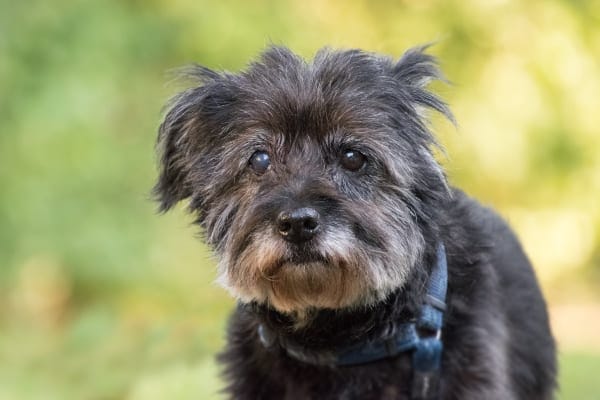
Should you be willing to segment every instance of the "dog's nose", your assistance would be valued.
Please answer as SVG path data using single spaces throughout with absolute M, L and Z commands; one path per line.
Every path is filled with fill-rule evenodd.
M 299 208 L 289 212 L 285 211 L 279 214 L 277 220 L 277 227 L 280 235 L 287 241 L 298 244 L 309 240 L 314 237 L 318 230 L 319 226 L 319 214 L 315 209 L 306 207 L 307 208 Z

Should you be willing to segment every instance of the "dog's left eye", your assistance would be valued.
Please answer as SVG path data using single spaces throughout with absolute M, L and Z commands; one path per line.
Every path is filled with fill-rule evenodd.
M 362 168 L 366 161 L 366 156 L 360 152 L 355 150 L 345 150 L 342 154 L 340 159 L 340 163 L 342 167 L 348 170 L 353 171 L 357 171 Z
M 251 157 L 249 161 L 250 167 L 258 174 L 262 174 L 266 172 L 270 165 L 270 157 L 268 153 L 264 151 L 256 151 Z

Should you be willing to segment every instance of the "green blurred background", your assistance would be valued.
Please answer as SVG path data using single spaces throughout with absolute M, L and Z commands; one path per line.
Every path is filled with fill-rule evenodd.
M 407 47 L 438 40 L 433 50 L 454 86 L 434 86 L 452 105 L 459 122 L 458 130 L 436 117 L 433 123 L 449 155 L 442 160 L 453 182 L 502 212 L 516 229 L 536 267 L 550 305 L 554 330 L 560 345 L 562 399 L 600 399 L 600 39 L 600 1 L 485 0 L 447 1 L 266 1 L 130 0 L 18 1 L 0 0 L 0 399 L 213 399 L 220 385 L 213 356 L 222 344 L 225 321 L 234 302 L 213 283 L 215 262 L 196 237 L 182 206 L 166 216 L 158 216 L 148 194 L 156 174 L 154 143 L 163 103 L 182 86 L 170 83 L 169 69 L 195 61 L 211 67 L 238 71 L 270 42 L 285 44 L 308 58 L 321 46 L 357 47 L 399 56 Z

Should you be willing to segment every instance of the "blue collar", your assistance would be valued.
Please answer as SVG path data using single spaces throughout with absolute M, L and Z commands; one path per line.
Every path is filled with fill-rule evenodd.
M 446 298 L 448 275 L 446 255 L 444 245 L 440 242 L 437 247 L 437 259 L 429 279 L 427 292 L 418 318 L 414 321 L 393 325 L 390 334 L 383 338 L 360 343 L 341 349 L 334 353 L 313 352 L 293 344 L 280 342 L 280 346 L 286 351 L 289 356 L 303 362 L 316 365 L 345 366 L 359 365 L 393 357 L 401 353 L 412 351 L 413 382 L 412 387 L 412 394 L 414 399 L 427 399 L 435 396 L 438 390 L 442 350 L 441 332 L 443 325 L 443 317 L 446 306 Z M 268 348 L 272 347 L 277 339 L 262 323 L 258 328 L 259 337 L 263 345 Z M 428 332 L 428 335 L 420 332 Z

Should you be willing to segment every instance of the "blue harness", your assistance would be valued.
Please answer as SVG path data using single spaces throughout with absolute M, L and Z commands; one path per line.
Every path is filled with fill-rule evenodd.
M 412 351 L 412 361 L 413 375 L 411 392 L 413 400 L 436 399 L 439 395 L 439 388 L 441 361 L 443 346 L 441 339 L 441 332 L 443 324 L 443 315 L 446 308 L 446 297 L 448 276 L 446 254 L 444 246 L 441 242 L 437 248 L 437 259 L 429 280 L 427 293 L 418 318 L 414 321 L 394 325 L 392 334 L 385 338 L 360 343 L 341 349 L 334 353 L 313 353 L 295 345 L 280 343 L 289 356 L 303 362 L 316 365 L 345 366 L 359 365 L 393 357 L 401 353 Z M 278 339 L 262 323 L 258 328 L 259 337 L 263 345 L 268 348 L 272 347 Z M 420 332 L 430 332 L 430 335 L 421 335 Z

